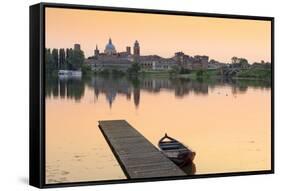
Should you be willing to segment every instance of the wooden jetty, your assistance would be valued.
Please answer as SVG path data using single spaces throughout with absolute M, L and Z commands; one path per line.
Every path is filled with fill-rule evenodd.
M 99 127 L 111 149 L 118 161 L 125 174 L 129 179 L 142 178 L 165 177 L 180 176 L 186 176 L 186 174 L 176 165 L 170 160 L 142 135 L 125 120 L 110 120 L 106 121 L 99 121 Z

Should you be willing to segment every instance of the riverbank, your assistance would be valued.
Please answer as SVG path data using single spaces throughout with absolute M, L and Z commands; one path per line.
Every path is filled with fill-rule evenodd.
M 251 68 L 249 69 L 242 69 L 237 73 L 234 75 L 230 76 L 226 76 L 222 74 L 220 70 L 216 69 L 203 70 L 191 71 L 189 73 L 185 74 L 175 74 L 171 76 L 174 78 L 180 78 L 195 79 L 200 78 L 204 79 L 217 78 L 223 78 L 240 79 L 259 80 L 271 81 L 271 69 L 263 69 L 255 68 Z
M 233 75 L 223 75 L 220 69 L 197 70 L 188 70 L 185 72 L 178 72 L 158 70 L 159 71 L 151 70 L 143 70 L 136 72 L 129 72 L 114 70 L 93 71 L 88 68 L 87 70 L 82 70 L 83 77 L 98 76 L 105 76 L 122 77 L 126 76 L 132 78 L 153 77 L 174 78 L 195 80 L 198 79 L 207 80 L 224 78 L 231 79 L 235 79 L 256 80 L 271 81 L 271 69 L 254 68 L 242 69 Z M 53 71 L 50 75 L 54 76 L 58 76 L 58 71 Z
M 235 77 L 240 78 L 244 78 L 261 79 L 271 79 L 271 69 L 261 69 L 256 68 L 252 69 L 244 69 L 239 72 Z

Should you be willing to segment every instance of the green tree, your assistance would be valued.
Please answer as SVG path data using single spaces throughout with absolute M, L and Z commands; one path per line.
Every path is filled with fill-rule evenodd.
M 54 63 L 54 65 L 55 69 L 59 69 L 58 65 L 59 67 L 59 56 L 58 49 L 53 49 L 52 51 L 52 55 Z
M 178 73 L 183 74 L 190 74 L 192 72 L 190 70 L 182 67 L 180 68 L 180 72 Z
M 85 58 L 84 53 L 83 51 L 79 50 L 74 50 L 73 53 L 73 58 L 72 62 L 73 60 L 72 67 L 76 70 L 81 69 L 81 68 L 84 63 Z
M 82 65 L 81 69 L 83 74 L 90 74 L 92 70 L 91 71 L 91 66 L 86 64 L 82 64 Z
M 233 64 L 237 64 L 238 62 L 238 58 L 234 56 L 234 57 L 231 58 L 231 63 Z
M 62 47 L 60 50 L 59 48 L 59 69 L 66 69 L 66 67 L 65 64 L 66 66 L 65 61 L 65 51 Z
M 243 58 L 239 58 L 239 67 L 242 68 L 248 68 L 249 64 L 247 59 Z
M 66 68 L 73 70 L 78 70 L 82 68 L 82 66 L 84 63 L 85 58 L 84 53 L 83 51 L 79 50 L 68 49 L 67 54 L 66 62 L 68 67 Z
M 196 71 L 196 77 L 199 78 L 208 78 L 209 76 L 208 72 L 204 70 L 200 70 Z
M 247 59 L 243 58 L 239 58 L 239 63 L 243 65 L 244 65 L 247 64 L 245 65 L 249 64 Z
M 51 50 L 46 48 L 45 51 L 45 65 L 46 69 L 45 67 L 47 73 L 51 73 L 55 68 L 55 63 L 53 57 L 51 53 Z
M 237 68 L 237 67 L 240 68 L 247 68 L 249 65 L 248 60 L 244 58 L 233 57 L 231 58 L 232 66 L 232 67 Z
M 173 66 L 172 66 L 170 71 L 169 72 L 170 75 L 175 75 L 180 73 L 180 67 L 176 65 L 175 65 Z
M 141 68 L 140 67 L 138 63 L 133 63 L 131 67 L 128 69 L 128 73 L 131 74 L 138 74 Z

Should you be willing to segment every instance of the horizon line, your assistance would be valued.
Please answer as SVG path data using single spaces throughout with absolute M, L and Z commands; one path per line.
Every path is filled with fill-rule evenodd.
M 213 60 L 218 62 L 222 64 L 232 64 L 229 62 L 222 62 L 214 58 L 210 58 L 211 57 L 205 54 L 200 55 L 200 54 L 191 55 L 187 54 L 183 51 L 177 51 L 173 54 L 174 56 L 176 52 L 177 53 L 181 52 L 188 56 L 194 57 L 197 56 L 208 56 L 209 58 L 209 61 L 207 62 L 210 62 L 210 60 Z M 251 63 L 249 62 L 248 58 L 237 56 L 233 56 L 229 59 L 231 62 L 231 58 L 235 57 L 239 58 L 243 58 L 247 60 L 249 64 L 260 63 L 262 61 L 264 61 L 266 63 L 271 63 L 271 61 L 262 60 L 258 61 L 255 61 Z M 142 56 L 158 56 L 162 58 L 167 59 L 174 57 L 172 56 L 168 57 L 164 57 L 156 54 L 149 54 L 147 55 L 139 55 Z M 49 50 L 58 49 L 56 50 L 63 49 L 74 49 L 74 47 L 68 48 L 53 48 L 45 47 L 45 49 L 51 49 Z M 90 56 L 86 56 L 85 54 L 85 59 L 89 59 L 89 57 L 93 57 L 95 55 L 93 54 Z M 82 45 L 78 43 L 74 43 L 73 46 L 76 44 L 79 44 L 80 46 Z M 117 54 L 121 52 L 127 52 L 125 51 L 121 51 L 116 53 Z M 85 53 L 86 52 L 82 50 L 84 49 L 79 49 L 81 50 Z M 95 45 L 98 46 L 98 44 Z M 95 49 L 96 48 L 92 49 L 95 50 Z M 130 45 L 129 47 L 131 47 Z M 100 50 L 99 48 L 98 50 Z M 103 51 L 102 53 L 104 53 Z

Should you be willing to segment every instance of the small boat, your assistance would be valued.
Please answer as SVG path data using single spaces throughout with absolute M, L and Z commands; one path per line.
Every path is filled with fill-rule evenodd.
M 192 161 L 191 163 L 182 167 L 179 167 L 188 175 L 194 175 L 196 172 L 196 166 Z
M 61 79 L 76 78 L 80 79 L 82 76 L 82 71 L 78 70 L 59 70 L 58 73 L 59 78 Z
M 160 149 L 165 156 L 171 160 L 177 165 L 180 167 L 183 167 L 192 164 L 193 161 L 195 157 L 196 153 L 180 142 L 173 138 L 168 136 L 166 133 L 165 136 L 160 139 L 158 143 L 158 145 Z

